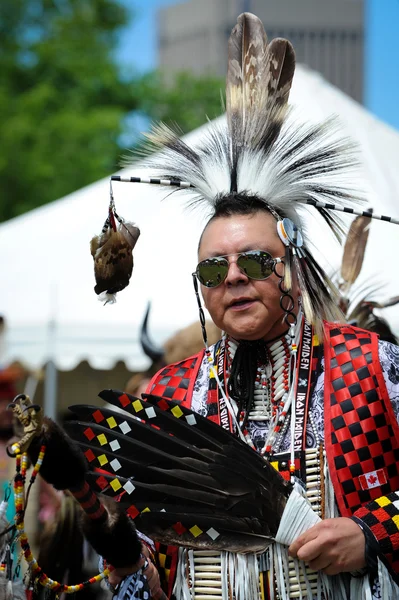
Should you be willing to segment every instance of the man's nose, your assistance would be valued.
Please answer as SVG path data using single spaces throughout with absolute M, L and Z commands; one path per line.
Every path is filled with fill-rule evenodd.
M 248 279 L 247 275 L 241 270 L 237 264 L 236 260 L 229 261 L 229 267 L 226 279 L 226 284 L 235 285 L 239 283 L 247 283 Z

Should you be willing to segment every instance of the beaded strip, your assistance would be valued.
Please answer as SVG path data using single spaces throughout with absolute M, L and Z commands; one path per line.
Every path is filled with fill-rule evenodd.
M 102 572 L 86 581 L 75 585 L 65 585 L 49 578 L 42 570 L 37 561 L 32 554 L 30 546 L 24 527 L 24 516 L 26 504 L 25 499 L 25 483 L 28 458 L 25 453 L 21 455 L 19 444 L 14 444 L 11 449 L 16 455 L 16 474 L 14 478 L 14 493 L 16 514 L 15 517 L 15 523 L 18 534 L 19 541 L 24 555 L 33 578 L 44 587 L 53 590 L 58 594 L 62 593 L 69 594 L 75 593 L 107 577 L 113 569 L 111 565 Z M 40 450 L 38 458 L 33 470 L 28 491 L 28 493 L 36 478 L 45 455 L 46 446 L 42 445 Z
M 306 448 L 305 453 L 306 489 L 305 494 L 314 510 L 322 519 L 324 515 L 324 489 L 323 466 L 323 449 L 318 444 L 317 434 L 315 432 L 317 448 Z M 317 598 L 318 586 L 318 572 L 306 567 L 306 578 L 301 574 L 298 579 L 298 573 L 293 559 L 289 556 L 288 565 L 289 589 L 289 598 L 291 599 L 307 597 L 309 587 L 313 596 Z
M 222 569 L 220 552 L 197 550 L 193 550 L 194 571 L 193 576 L 193 590 L 195 600 L 222 600 L 223 596 Z

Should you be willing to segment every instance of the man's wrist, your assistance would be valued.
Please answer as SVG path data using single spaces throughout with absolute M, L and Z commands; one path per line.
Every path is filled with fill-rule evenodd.
M 366 567 L 357 572 L 352 575 L 356 576 L 361 576 L 368 572 L 378 572 L 378 543 L 374 535 L 368 526 L 361 519 L 356 516 L 352 516 L 351 518 L 359 527 L 362 531 L 365 537 L 365 553 Z

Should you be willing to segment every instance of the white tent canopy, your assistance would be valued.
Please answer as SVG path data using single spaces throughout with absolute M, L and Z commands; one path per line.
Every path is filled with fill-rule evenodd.
M 18 359 L 32 367 L 38 367 L 51 357 L 60 369 L 70 369 L 86 358 L 94 368 L 112 368 L 116 361 L 123 359 L 131 370 L 140 369 L 147 364 L 139 345 L 138 336 L 147 301 L 152 299 L 151 334 L 160 343 L 174 332 L 197 318 L 197 306 L 192 287 L 191 274 L 196 264 L 196 250 L 200 231 L 205 221 L 205 215 L 184 210 L 184 202 L 178 193 L 160 203 L 161 191 L 154 185 L 114 183 L 114 193 L 117 212 L 125 218 L 137 222 L 142 232 L 134 253 L 135 266 L 130 286 L 119 294 L 117 304 L 104 306 L 99 302 L 94 292 L 93 262 L 89 250 L 89 239 L 100 231 L 106 217 L 109 197 L 109 182 L 107 178 L 54 202 L 0 225 L 0 278 L 2 285 L 0 312 L 6 319 L 8 327 L 6 360 Z M 298 107 L 301 118 L 319 121 L 333 114 L 338 114 L 348 135 L 360 143 L 365 169 L 364 178 L 369 187 L 370 205 L 379 213 L 399 217 L 399 173 L 397 166 L 399 151 L 399 134 L 373 117 L 362 107 L 325 81 L 318 74 L 299 67 L 294 80 L 291 102 Z M 399 254 L 399 229 L 394 225 L 373 221 L 361 282 L 385 283 L 383 297 L 399 294 L 396 274 L 396 261 Z M 341 256 L 338 247 L 329 244 L 313 224 L 320 248 L 331 266 L 337 268 Z M 399 328 L 399 309 L 393 308 L 386 313 L 394 327 Z M 193 143 L 203 134 L 204 126 L 185 137 Z M 137 165 L 129 174 L 141 172 Z

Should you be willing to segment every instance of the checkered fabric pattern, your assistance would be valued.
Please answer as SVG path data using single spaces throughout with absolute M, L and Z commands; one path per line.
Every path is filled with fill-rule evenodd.
M 206 415 L 208 419 L 218 424 L 220 423 L 218 405 L 219 407 L 218 400 L 219 396 L 217 386 L 217 381 L 215 377 L 211 377 L 209 381 L 209 385 L 207 397 L 207 413 Z
M 178 548 L 174 546 L 170 546 L 155 542 L 156 552 L 156 563 L 160 577 L 162 589 L 167 593 L 169 599 L 172 597 L 172 592 L 175 578 L 178 556 Z
M 399 493 L 393 492 L 385 496 L 382 496 L 357 510 L 354 515 L 366 524 L 369 528 L 378 542 L 380 551 L 384 560 L 391 572 L 395 577 L 397 583 L 399 583 Z
M 174 364 L 166 366 L 158 372 L 151 381 L 146 392 L 169 399 L 184 402 L 191 402 L 192 391 L 199 367 L 201 363 L 203 355 L 203 350 L 199 354 Z
M 325 437 L 327 457 L 338 505 L 342 516 L 351 516 L 359 507 L 399 489 L 399 430 L 382 374 L 378 356 L 378 339 L 375 334 L 350 326 L 339 326 L 327 323 L 325 345 Z M 368 486 L 363 486 L 366 479 L 378 483 Z M 376 476 L 372 477 L 372 473 L 378 473 L 381 483 Z

